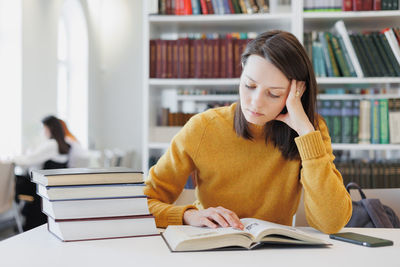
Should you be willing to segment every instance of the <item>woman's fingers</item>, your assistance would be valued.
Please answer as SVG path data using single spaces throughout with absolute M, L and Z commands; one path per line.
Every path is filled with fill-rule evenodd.
M 233 211 L 227 209 L 222 207 L 218 207 L 217 209 L 221 211 L 221 214 L 231 227 L 242 229 L 244 227 L 239 218 Z

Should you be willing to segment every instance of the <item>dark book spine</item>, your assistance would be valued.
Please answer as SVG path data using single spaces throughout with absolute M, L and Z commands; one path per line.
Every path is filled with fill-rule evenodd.
M 359 44 L 354 34 L 350 34 L 352 35 L 349 35 L 350 40 L 354 48 L 356 55 L 358 59 L 363 72 L 366 77 L 371 77 L 371 74 L 369 68 L 367 68 L 367 64 L 365 61 L 365 55 L 363 54 Z
M 172 52 L 171 71 L 171 78 L 178 78 L 179 65 L 180 61 L 179 48 L 179 40 L 171 40 L 170 42 L 172 49 L 171 48 Z
M 341 115 L 341 142 L 344 143 L 351 143 L 352 141 L 352 112 L 353 114 L 352 100 L 343 100 L 342 102 Z
M 396 59 L 384 33 L 379 33 L 380 38 L 384 48 L 384 50 L 389 60 L 389 62 L 392 67 L 396 77 L 400 76 L 400 66 Z
M 358 37 L 361 44 L 364 50 L 366 55 L 370 55 L 367 58 L 368 61 L 372 72 L 375 77 L 379 77 L 383 76 L 383 73 L 379 65 L 379 60 L 375 55 L 376 51 L 375 47 L 370 45 L 369 40 L 369 38 L 365 35 L 367 34 L 359 34 Z
M 358 143 L 359 127 L 360 106 L 360 101 L 358 100 L 351 100 L 353 101 L 352 108 L 353 109 L 352 116 L 352 139 L 351 143 Z
M 195 76 L 195 54 L 194 43 L 194 39 L 189 39 L 189 73 L 189 78 L 194 78 Z
M 149 72 L 150 78 L 155 78 L 156 76 L 156 68 L 157 64 L 156 59 L 157 59 L 156 50 L 156 41 L 154 40 L 150 40 L 149 56 L 150 60 L 149 64 L 150 66 Z

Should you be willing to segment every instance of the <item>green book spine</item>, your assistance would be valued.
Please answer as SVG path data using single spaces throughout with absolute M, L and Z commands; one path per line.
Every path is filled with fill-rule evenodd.
M 339 66 L 340 71 L 343 77 L 351 77 L 350 71 L 346 61 L 342 50 L 340 47 L 339 42 L 337 37 L 331 34 L 330 35 L 331 41 L 333 49 L 334 54 L 337 62 Z
M 331 33 L 325 31 L 324 36 L 326 40 L 329 56 L 330 61 L 332 66 L 334 76 L 337 77 L 341 77 L 337 62 L 336 61 L 334 53 L 332 46 L 331 39 L 330 37 Z
M 395 76 L 395 72 L 388 58 L 383 46 L 379 33 L 371 33 L 371 35 L 373 38 L 375 44 L 378 48 L 378 52 L 384 64 L 387 71 L 388 76 Z
M 390 46 L 385 35 L 383 33 L 379 33 L 379 36 L 383 45 L 385 53 L 387 54 L 389 61 L 395 73 L 395 76 L 400 76 L 400 68 L 399 64 L 396 59 Z
M 370 38 L 369 39 L 370 36 L 366 34 L 362 34 L 361 36 L 360 34 L 361 39 L 365 46 L 368 54 L 370 56 L 369 58 L 374 72 L 377 77 L 381 77 L 385 74 L 384 72 L 383 65 L 381 61 L 379 56 L 378 56 L 376 47 L 373 44 Z
M 351 100 L 353 101 L 352 106 L 352 135 L 351 133 L 352 138 L 351 143 L 358 143 L 359 128 L 359 124 L 360 106 L 360 100 L 356 100 Z
M 357 77 L 357 75 L 355 71 L 354 67 L 352 63 L 348 52 L 343 41 L 343 38 L 339 35 L 335 36 L 337 37 L 340 45 L 341 51 L 343 52 L 345 59 L 346 62 L 352 77 Z
M 368 40 L 371 47 L 373 48 L 375 60 L 376 60 L 379 66 L 381 73 L 382 76 L 390 76 L 389 70 L 388 70 L 382 57 L 381 57 L 379 52 L 379 48 L 374 40 L 374 36 L 373 34 L 369 34 L 368 36 L 367 34 L 367 40 Z
M 351 100 L 343 100 L 341 104 L 341 142 L 344 143 L 351 143 L 352 141 L 352 117 L 353 109 L 352 104 L 353 106 L 353 101 Z
M 355 37 L 356 38 L 356 42 L 358 42 L 360 50 L 364 57 L 364 61 L 371 77 L 375 77 L 379 76 L 376 72 L 375 68 L 374 67 L 374 63 L 372 60 L 372 58 L 370 52 L 367 47 L 365 42 L 363 40 L 362 34 L 356 34 Z
M 331 61 L 329 55 L 329 51 L 328 44 L 324 35 L 324 32 L 320 32 L 318 33 L 319 37 L 319 41 L 321 42 L 322 46 L 322 51 L 323 51 L 325 67 L 327 72 L 327 76 L 330 77 L 335 77 Z
M 379 106 L 380 126 L 380 143 L 383 144 L 389 144 L 389 128 L 388 109 L 388 99 L 380 99 L 379 102 Z
M 379 124 L 380 126 L 379 118 L 380 120 L 379 111 L 379 100 L 371 100 L 371 143 L 374 144 L 379 144 L 380 142 L 380 138 L 379 134 L 380 132 L 379 130 L 380 128 Z
M 332 105 L 331 111 L 332 113 L 332 119 L 333 135 L 332 137 L 333 143 L 340 143 L 342 142 L 341 133 L 341 113 L 342 101 L 340 100 L 333 100 Z
M 370 77 L 371 75 L 367 66 L 365 62 L 365 56 L 362 52 L 357 41 L 356 40 L 355 35 L 351 34 L 353 35 L 349 35 L 349 38 L 354 48 L 355 52 L 360 64 L 360 66 L 365 77 Z

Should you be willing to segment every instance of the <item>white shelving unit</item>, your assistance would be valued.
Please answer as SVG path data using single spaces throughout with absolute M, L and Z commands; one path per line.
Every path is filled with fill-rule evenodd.
M 217 32 L 221 33 L 236 32 L 262 32 L 272 29 L 280 29 L 290 31 L 302 42 L 304 32 L 314 30 L 330 30 L 337 20 L 343 19 L 349 31 L 363 29 L 380 30 L 387 27 L 398 27 L 400 23 L 400 11 L 337 12 L 303 12 L 303 0 L 292 0 L 290 10 L 282 13 L 260 14 L 248 15 L 244 14 L 226 15 L 198 15 L 182 16 L 148 15 L 148 1 L 144 0 L 144 17 L 143 44 L 144 48 L 143 77 L 143 104 L 144 108 L 143 115 L 143 151 L 142 156 L 144 173 L 148 171 L 149 155 L 159 155 L 167 148 L 172 137 L 179 131 L 182 127 L 157 127 L 157 110 L 161 105 L 161 90 L 174 88 L 179 89 L 190 89 L 221 90 L 238 88 L 239 78 L 229 79 L 149 79 L 149 39 L 161 38 L 164 34 L 195 33 L 212 33 Z M 379 77 L 377 78 L 317 78 L 318 85 L 323 88 L 336 88 L 340 87 L 359 88 L 379 87 L 384 88 L 400 88 L 400 77 Z M 387 145 L 333 144 L 333 148 L 337 150 L 371 150 L 375 151 L 390 150 L 400 150 L 400 145 Z M 198 101 L 233 101 L 237 99 L 237 95 L 182 95 L 177 98 L 181 101 L 185 100 Z M 348 96 L 321 96 L 320 99 L 347 99 L 368 98 L 369 96 L 352 95 Z M 374 95 L 374 98 L 386 97 L 391 98 L 399 98 L 398 94 Z

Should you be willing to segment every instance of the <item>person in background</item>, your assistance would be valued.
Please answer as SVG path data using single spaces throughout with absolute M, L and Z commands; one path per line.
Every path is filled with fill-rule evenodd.
M 67 168 L 68 166 L 69 154 L 71 147 L 65 140 L 65 133 L 59 120 L 54 116 L 47 116 L 42 120 L 44 135 L 46 136 L 46 140 L 35 149 L 24 155 L 18 156 L 13 159 L 14 163 L 18 166 L 27 168 L 28 169 L 50 169 Z M 26 203 L 21 213 L 25 216 L 24 230 L 29 230 L 46 222 L 46 216 L 41 211 L 40 197 L 36 195 L 36 187 L 34 183 L 30 182 L 29 174 L 22 176 L 16 175 L 16 196 L 21 195 L 27 195 L 32 197 L 33 201 Z
M 150 170 L 144 191 L 148 198 L 150 212 L 154 215 L 158 227 L 165 227 L 172 224 L 186 224 L 195 226 L 244 228 L 239 218 L 251 217 L 290 226 L 299 204 L 301 195 L 304 189 L 304 203 L 307 221 L 313 227 L 325 233 L 336 233 L 348 222 L 352 213 L 352 204 L 351 199 L 343 184 L 342 177 L 333 163 L 334 158 L 327 126 L 316 110 L 317 85 L 311 62 L 303 47 L 293 34 L 282 31 L 270 31 L 259 35 L 249 43 L 241 57 L 242 69 L 239 87 L 239 101 L 229 106 L 209 110 L 194 116 L 173 139 L 168 150 Z M 173 204 L 181 192 L 191 171 L 196 171 L 197 188 L 196 193 L 197 200 L 193 205 L 177 206 Z
M 60 122 L 63 128 L 65 135 L 65 140 L 71 147 L 69 155 L 68 167 L 72 168 L 83 167 L 88 167 L 89 165 L 89 154 L 87 150 L 83 148 L 79 141 L 78 140 L 70 131 L 67 126 L 66 122 L 61 119 L 59 119 Z

